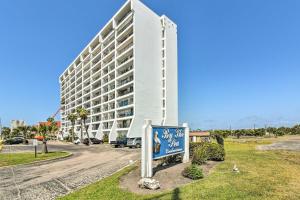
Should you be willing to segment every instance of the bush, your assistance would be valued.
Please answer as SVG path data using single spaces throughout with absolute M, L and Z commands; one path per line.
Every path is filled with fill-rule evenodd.
M 202 170 L 202 169 L 197 166 L 198 165 L 193 164 L 189 166 L 184 169 L 182 173 L 183 176 L 194 180 L 200 179 L 204 177 Z
M 195 146 L 192 155 L 192 163 L 195 164 L 201 165 L 205 163 L 207 160 L 220 161 L 224 161 L 225 159 L 225 151 L 223 146 L 219 144 L 213 143 L 201 143 L 201 146 L 199 143 L 196 148 Z
M 109 139 L 108 134 L 104 134 L 103 137 L 103 141 L 104 143 L 108 143 Z
M 222 145 L 214 143 L 210 143 L 210 144 L 206 146 L 206 152 L 208 156 L 208 160 L 219 161 L 224 161 L 225 157 L 225 151 Z
M 216 140 L 218 144 L 224 146 L 224 141 L 223 137 L 219 135 L 215 135 Z
M 194 153 L 194 150 L 199 147 L 203 146 L 204 142 L 190 142 L 189 147 L 189 153 L 190 157 L 192 157 Z
M 206 145 L 202 145 L 204 146 L 200 146 L 194 149 L 194 150 L 192 158 L 192 163 L 195 164 L 201 165 L 205 163 L 208 159 L 207 149 Z

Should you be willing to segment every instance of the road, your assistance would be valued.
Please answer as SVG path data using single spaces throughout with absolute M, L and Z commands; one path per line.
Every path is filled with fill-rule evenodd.
M 74 154 L 70 157 L 62 160 L 46 162 L 43 162 L 39 164 L 34 164 L 0 168 L 0 200 L 18 199 L 35 200 L 54 199 L 59 196 L 66 194 L 81 187 L 94 182 L 110 175 L 129 164 L 130 162 L 135 161 L 140 158 L 140 150 L 136 149 L 116 149 L 112 148 L 108 145 L 94 145 L 90 147 L 84 146 L 79 146 L 70 144 L 54 143 L 50 143 L 48 146 L 49 151 L 67 151 Z M 32 146 L 20 146 L 5 147 L 3 150 L 4 153 L 15 152 L 32 151 Z

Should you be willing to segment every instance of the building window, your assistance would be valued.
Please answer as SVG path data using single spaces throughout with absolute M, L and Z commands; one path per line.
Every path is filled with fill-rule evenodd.
M 162 40 L 162 46 L 164 49 L 165 45 L 165 40 Z
M 162 36 L 164 39 L 165 35 L 165 30 L 163 28 L 162 32 Z
M 162 56 L 164 59 L 165 55 L 165 50 L 162 50 Z
M 166 67 L 165 66 L 165 60 L 162 60 L 162 68 Z
M 165 108 L 165 100 L 163 100 L 163 108 Z
M 163 95 L 162 95 L 164 99 L 165 97 L 165 90 L 163 90 Z
M 165 75 L 165 70 L 163 68 L 162 72 L 162 76 L 164 79 Z
M 163 88 L 165 88 L 165 80 L 162 81 Z

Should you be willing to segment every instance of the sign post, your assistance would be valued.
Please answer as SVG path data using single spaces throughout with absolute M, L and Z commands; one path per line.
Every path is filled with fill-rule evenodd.
M 37 149 L 38 143 L 37 139 L 33 139 L 33 145 L 35 149 L 35 158 L 37 158 Z
M 152 161 L 166 157 L 181 154 L 183 163 L 189 162 L 189 128 L 187 123 L 184 123 L 182 127 L 174 126 L 156 126 L 152 125 L 152 120 L 145 120 L 145 123 L 143 127 L 142 141 L 141 158 L 141 178 L 150 178 L 153 176 Z

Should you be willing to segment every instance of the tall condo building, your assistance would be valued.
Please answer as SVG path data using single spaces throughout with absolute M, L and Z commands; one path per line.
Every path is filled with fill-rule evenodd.
M 130 138 L 141 136 L 144 119 L 151 119 L 154 125 L 178 125 L 178 94 L 177 61 L 177 25 L 165 16 L 159 16 L 138 0 L 128 0 L 121 8 L 84 49 L 59 78 L 61 95 L 61 117 L 63 134 L 68 134 L 73 125 L 67 118 L 68 114 L 75 113 L 77 108 L 83 107 L 89 111 L 89 116 L 87 120 L 88 130 L 90 137 L 102 138 L 104 134 L 108 135 L 110 141 L 115 141 L 118 136 L 126 136 Z M 80 137 L 80 123 L 76 122 L 75 132 Z

